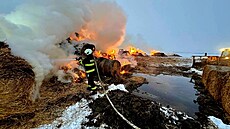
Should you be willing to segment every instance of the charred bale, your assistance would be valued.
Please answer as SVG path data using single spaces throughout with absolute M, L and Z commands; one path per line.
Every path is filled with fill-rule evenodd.
M 167 55 L 166 54 L 161 52 L 156 52 L 158 53 L 155 53 L 151 56 L 153 56 L 166 57 Z
M 102 76 L 105 76 L 114 78 L 117 82 L 121 81 L 121 74 L 120 76 L 121 65 L 119 61 L 117 60 L 111 60 L 101 57 L 97 59 L 97 64 L 99 72 Z
M 131 64 L 128 64 L 121 67 L 121 73 L 123 77 L 128 77 L 132 76 L 132 75 L 134 71 L 134 67 L 131 66 Z

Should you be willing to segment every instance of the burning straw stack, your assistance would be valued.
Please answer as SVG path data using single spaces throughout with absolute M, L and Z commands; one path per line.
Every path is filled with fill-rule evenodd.
M 32 88 L 35 82 L 35 76 L 31 66 L 23 59 L 12 55 L 10 49 L 6 43 L 2 42 L 0 42 L 0 120 L 11 117 L 13 115 L 18 114 L 25 113 L 27 109 L 27 105 L 31 103 L 30 98 L 29 99 L 32 89 Z

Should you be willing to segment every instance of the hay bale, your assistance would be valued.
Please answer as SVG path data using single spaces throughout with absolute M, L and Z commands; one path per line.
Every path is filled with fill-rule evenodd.
M 221 92 L 222 100 L 221 98 L 223 108 L 227 111 L 230 116 L 230 75 L 227 82 L 223 87 Z
M 230 67 L 219 66 L 209 65 L 208 65 L 204 67 L 204 71 L 202 77 L 202 82 L 204 83 L 205 87 L 210 93 L 214 98 L 214 99 L 218 101 L 222 98 L 221 93 L 223 87 L 226 83 L 228 79 L 230 71 Z
M 210 93 L 214 98 L 215 100 L 219 101 L 221 98 L 221 91 L 226 82 L 226 77 L 225 79 L 226 72 L 222 72 L 214 70 L 212 71 L 211 71 L 209 75 L 207 85 L 208 83 L 208 89 Z
M 112 77 L 116 80 L 119 81 L 121 80 L 120 69 L 121 71 L 121 66 L 120 62 L 116 60 L 112 60 L 101 57 L 100 56 L 97 60 L 97 64 L 98 68 L 99 71 L 102 76 Z
M 211 65 L 206 65 L 203 70 L 202 78 L 202 82 L 203 82 L 206 88 L 207 89 L 209 85 L 207 85 L 207 81 L 209 76 L 209 73 L 215 68 Z
M 152 55 L 153 56 L 166 57 L 168 56 L 164 53 L 162 52 L 157 52 Z
M 204 67 L 202 78 L 202 81 L 205 87 L 213 97 L 213 98 L 219 102 L 220 101 L 223 107 L 229 115 L 230 113 L 230 67 L 224 66 L 220 66 L 208 65 Z
M 6 43 L 2 42 L 0 42 L 0 101 L 0 119 L 2 119 L 15 114 L 25 113 L 27 109 L 27 105 L 31 104 L 31 100 L 30 98 L 32 89 L 35 82 L 35 76 L 33 71 L 32 70 L 32 66 L 27 63 L 24 59 L 14 56 L 11 54 L 10 49 Z

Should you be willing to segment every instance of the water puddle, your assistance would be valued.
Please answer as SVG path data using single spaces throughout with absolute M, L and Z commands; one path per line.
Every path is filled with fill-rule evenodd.
M 158 102 L 159 102 L 164 106 L 170 105 L 170 107 L 172 107 L 180 111 L 182 111 L 189 115 L 193 117 L 195 117 L 195 112 L 198 112 L 198 105 L 192 101 L 197 99 L 196 92 L 197 94 L 197 90 L 193 88 L 194 84 L 190 82 L 190 78 L 185 77 L 181 76 L 160 75 L 154 76 L 156 75 L 138 74 L 134 75 L 137 76 L 141 76 L 146 78 L 149 83 L 150 84 L 144 84 L 135 91 L 132 93 Z

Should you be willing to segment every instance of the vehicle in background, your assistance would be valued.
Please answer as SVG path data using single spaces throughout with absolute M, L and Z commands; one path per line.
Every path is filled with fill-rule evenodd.
M 206 65 L 213 65 L 226 66 L 230 66 L 230 48 L 223 48 L 225 49 L 221 49 L 221 55 L 219 56 L 208 56 L 206 52 L 204 55 L 205 56 L 192 56 L 193 60 L 193 62 L 192 67 L 197 68 L 202 68 Z
M 218 60 L 218 65 L 225 66 L 230 66 L 230 48 L 225 48 L 224 50 L 223 48 L 221 55 Z

